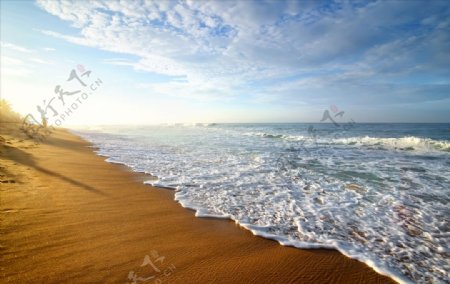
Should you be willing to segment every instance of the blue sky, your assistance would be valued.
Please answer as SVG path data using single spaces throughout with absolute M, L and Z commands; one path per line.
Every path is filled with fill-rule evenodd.
M 187 122 L 318 122 L 324 110 L 335 104 L 357 122 L 450 122 L 450 2 L 446 1 L 159 1 L 50 1 L 1 1 L 1 95 L 23 113 L 36 113 L 36 107 L 53 98 L 55 86 L 66 82 L 70 71 L 80 64 L 92 71 L 92 77 L 101 78 L 103 86 L 92 95 L 64 122 L 68 124 L 141 124 Z

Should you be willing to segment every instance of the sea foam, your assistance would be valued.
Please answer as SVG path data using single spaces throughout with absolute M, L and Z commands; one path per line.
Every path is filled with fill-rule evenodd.
M 157 177 L 145 183 L 175 190 L 175 198 L 182 206 L 196 210 L 196 217 L 230 218 L 256 235 L 276 240 L 281 244 L 303 248 L 333 248 L 352 258 L 365 262 L 379 272 L 402 282 L 445 283 L 449 278 L 450 266 L 448 262 L 450 227 L 449 221 L 450 171 L 448 140 L 408 135 L 397 137 L 376 137 L 354 131 L 343 137 L 342 133 L 310 137 L 306 126 L 290 126 L 286 129 L 277 125 L 235 126 L 210 125 L 203 127 L 191 126 L 150 127 L 125 131 L 77 132 L 98 147 L 98 154 L 109 157 L 107 161 L 126 164 L 136 171 L 145 172 Z

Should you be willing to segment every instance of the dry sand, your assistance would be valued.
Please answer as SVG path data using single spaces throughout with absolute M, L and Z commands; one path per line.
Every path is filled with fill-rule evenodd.
M 149 177 L 131 172 L 122 166 L 104 162 L 104 158 L 95 155 L 87 142 L 63 130 L 58 130 L 40 145 L 26 139 L 15 124 L 2 124 L 0 130 L 0 186 L 0 207 L 1 215 L 0 238 L 0 283 L 104 283 L 108 282 L 129 283 L 158 283 L 209 283 L 213 282 L 244 283 L 389 283 L 394 281 L 378 274 L 368 266 L 331 250 L 302 250 L 290 247 L 284 247 L 273 241 L 254 236 L 231 221 L 194 217 L 194 212 L 183 208 L 173 200 L 173 191 L 143 185 L 142 180 Z

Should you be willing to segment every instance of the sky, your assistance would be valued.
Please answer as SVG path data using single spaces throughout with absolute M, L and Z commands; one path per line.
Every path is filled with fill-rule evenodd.
M 63 1 L 53 0 L 23 1 L 1 0 L 1 7 L 1 97 L 6 99 L 23 115 L 29 114 L 38 120 L 42 112 L 51 123 L 59 125 L 93 124 L 132 124 L 238 122 L 319 122 L 325 109 L 339 109 L 356 122 L 450 122 L 450 1 L 442 1 L 156 1 Z

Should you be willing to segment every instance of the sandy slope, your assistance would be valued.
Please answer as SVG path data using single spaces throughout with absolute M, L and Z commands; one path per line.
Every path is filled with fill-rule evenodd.
M 60 283 L 64 282 L 87 283 L 101 282 L 136 283 L 204 283 L 217 282 L 240 283 L 244 282 L 267 283 L 387 283 L 393 281 L 376 273 L 363 263 L 346 258 L 336 251 L 318 250 L 303 250 L 281 246 L 276 242 L 253 236 L 250 232 L 241 229 L 231 221 L 199 218 L 173 201 L 173 192 L 142 185 L 144 176 L 130 172 L 122 166 L 105 163 L 104 158 L 94 155 L 88 143 L 60 129 L 40 145 L 26 139 L 14 124 L 2 124 L 0 130 L 0 210 L 1 214 L 0 239 L 0 283 Z

